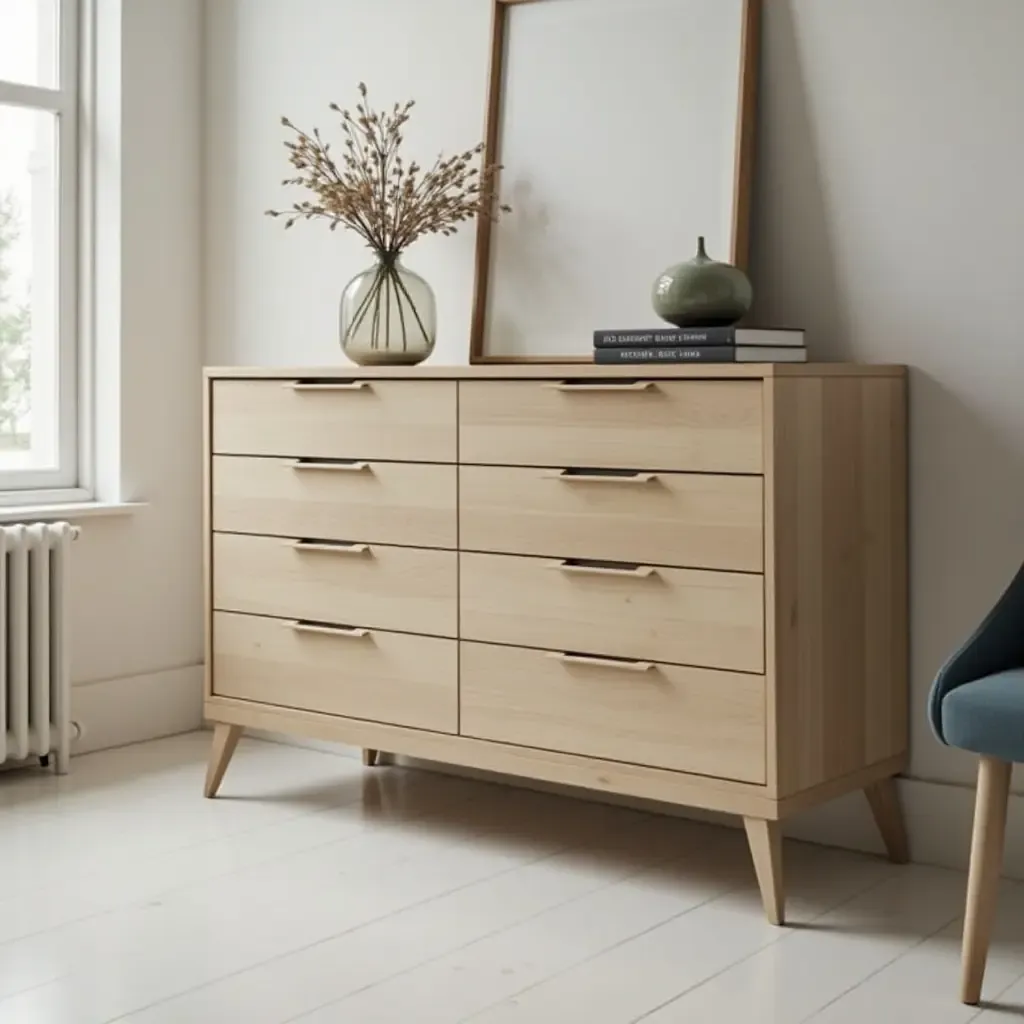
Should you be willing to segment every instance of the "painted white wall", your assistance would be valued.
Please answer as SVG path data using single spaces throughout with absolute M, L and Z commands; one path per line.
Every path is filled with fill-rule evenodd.
M 75 693 L 72 712 L 85 731 L 77 749 L 89 749 L 198 726 L 201 716 L 202 613 L 201 562 L 200 290 L 202 17 L 200 0 L 97 0 L 98 25 L 96 138 L 96 420 L 100 492 L 148 503 L 131 517 L 86 520 L 76 546 L 72 600 L 72 634 Z
M 490 9 L 489 0 L 213 0 L 207 4 L 206 165 L 207 363 L 336 364 L 341 358 L 338 337 L 338 300 L 344 284 L 373 261 L 354 234 L 330 234 L 322 224 L 299 224 L 285 234 L 282 223 L 263 216 L 263 211 L 291 201 L 279 180 L 288 174 L 281 114 L 304 126 L 326 126 L 334 116 L 327 108 L 330 101 L 353 107 L 358 82 L 365 81 L 379 103 L 415 98 L 418 104 L 406 133 L 410 149 L 432 160 L 438 149 L 451 152 L 467 148 L 482 139 Z M 439 339 L 433 360 L 443 363 L 466 362 L 473 272 L 473 231 L 468 230 L 453 238 L 425 239 L 410 250 L 405 264 L 428 277 L 438 298 Z
M 949 652 L 976 624 L 1024 558 L 1024 332 L 1021 299 L 1024 289 L 1024 193 L 1020 185 L 1024 154 L 1024 65 L 1014 41 L 1024 38 L 1024 5 L 1017 0 L 828 0 L 768 0 L 754 227 L 754 271 L 764 318 L 800 321 L 822 358 L 905 363 L 911 366 L 911 481 L 913 741 L 911 774 L 921 779 L 972 780 L 974 760 L 934 743 L 924 719 L 924 704 L 931 678 Z
M 1018 0 L 766 0 L 752 272 L 762 320 L 804 325 L 819 358 L 908 363 L 912 368 L 913 777 L 963 783 L 972 778 L 973 759 L 935 744 L 923 719 L 929 680 L 947 653 L 981 616 L 1024 556 L 1024 336 L 1021 326 L 1024 138 L 1023 4 Z M 286 170 L 279 117 L 284 112 L 301 124 L 327 126 L 329 100 L 346 104 L 363 78 L 382 102 L 417 97 L 411 144 L 451 150 L 477 141 L 481 134 L 490 5 L 484 0 L 213 0 L 207 5 L 206 240 L 206 359 L 214 364 L 337 364 L 336 302 L 343 283 L 368 261 L 354 239 L 302 224 L 287 234 L 260 212 L 285 198 L 277 182 Z M 441 329 L 436 362 L 465 363 L 472 285 L 472 233 L 416 246 L 407 258 L 437 289 Z M 833 811 L 829 827 L 842 831 Z

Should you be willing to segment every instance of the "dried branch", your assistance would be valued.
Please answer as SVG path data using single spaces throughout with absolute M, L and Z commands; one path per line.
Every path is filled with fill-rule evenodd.
M 498 204 L 497 191 L 500 165 L 477 166 L 484 149 L 483 145 L 447 158 L 441 155 L 426 173 L 416 161 L 406 162 L 402 157 L 403 131 L 414 105 L 414 100 L 381 113 L 370 106 L 366 85 L 359 83 L 360 100 L 352 113 L 331 102 L 330 109 L 341 117 L 342 151 L 336 159 L 316 128 L 310 135 L 283 116 L 282 124 L 294 133 L 294 139 L 284 142 L 295 176 L 283 180 L 282 185 L 302 187 L 312 193 L 312 198 L 297 200 L 288 210 L 267 210 L 267 216 L 285 218 L 286 229 L 300 220 L 326 219 L 332 231 L 339 226 L 356 233 L 380 255 L 394 261 L 415 240 L 430 234 L 454 235 L 462 223 L 483 216 L 497 220 L 500 214 L 512 212 L 510 206 Z

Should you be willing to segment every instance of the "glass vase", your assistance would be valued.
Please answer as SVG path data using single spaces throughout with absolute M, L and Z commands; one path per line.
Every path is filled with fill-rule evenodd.
M 340 309 L 341 346 L 346 355 L 358 365 L 414 365 L 424 360 L 433 352 L 436 341 L 436 301 L 431 287 L 422 277 L 404 267 L 398 257 L 388 254 L 379 254 L 375 265 L 352 279 L 343 292 Z

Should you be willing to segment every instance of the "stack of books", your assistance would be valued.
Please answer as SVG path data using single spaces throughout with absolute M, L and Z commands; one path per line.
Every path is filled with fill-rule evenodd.
M 630 331 L 604 330 L 594 332 L 594 362 L 601 364 L 682 363 L 689 362 L 722 363 L 807 362 L 804 331 L 792 329 L 775 329 L 728 326 L 729 327 L 651 329 Z

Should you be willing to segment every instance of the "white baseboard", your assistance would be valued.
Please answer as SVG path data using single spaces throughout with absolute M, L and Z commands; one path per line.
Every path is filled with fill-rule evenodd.
M 80 735 L 73 743 L 72 752 L 76 755 L 196 730 L 202 726 L 203 668 L 202 664 L 79 685 L 72 687 L 72 719 L 80 728 Z
M 898 781 L 909 836 L 912 859 L 917 862 L 965 870 L 969 860 L 975 793 L 973 786 L 903 778 Z M 863 797 L 859 794 L 853 794 L 796 817 L 786 830 L 787 835 L 829 845 L 880 853 L 882 848 Z M 1024 794 L 1012 794 L 1010 798 L 1003 871 L 1004 877 L 1024 879 Z
M 973 820 L 974 789 L 962 785 L 902 778 L 898 782 L 909 835 L 912 858 L 915 862 L 963 870 L 967 868 Z M 786 836 L 814 843 L 881 855 L 884 850 L 864 796 L 856 792 L 790 819 L 785 826 Z M 562 786 L 548 783 L 414 759 L 396 758 L 396 764 L 560 794 L 739 827 L 741 820 L 735 817 Z M 1003 874 L 1007 877 L 1024 880 L 1024 795 L 1013 794 L 1010 799 Z M 263 739 L 311 748 L 346 757 L 359 756 L 354 748 L 261 732 Z
M 137 676 L 101 681 L 72 688 L 72 718 L 81 727 L 81 736 L 74 742 L 73 753 L 79 754 L 195 730 L 202 727 L 202 664 Z M 906 778 L 898 780 L 909 832 L 912 858 L 917 862 L 961 869 L 967 867 L 973 818 L 974 789 L 960 785 Z M 862 794 L 852 794 L 791 819 L 784 828 L 787 836 L 821 844 L 880 854 L 883 848 Z M 735 825 L 736 818 L 577 789 L 430 762 L 399 758 L 400 764 L 511 785 Z M 1005 876 L 1024 880 L 1024 795 L 1011 795 L 1004 865 Z M 359 756 L 354 747 L 259 732 L 261 738 L 347 757 Z

